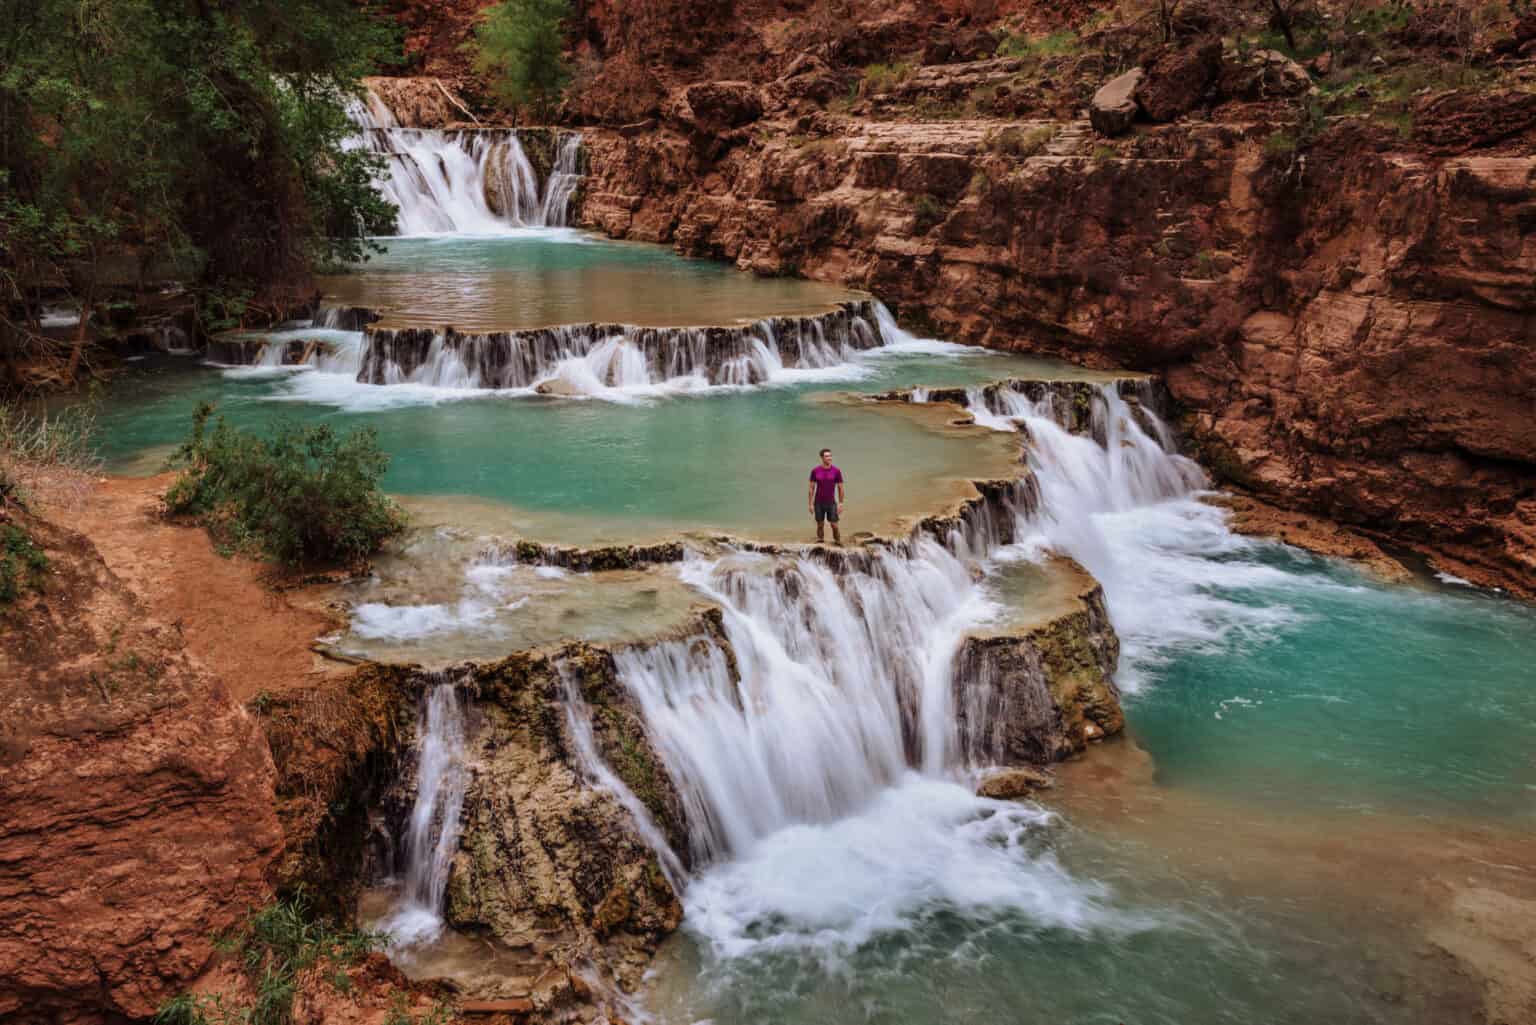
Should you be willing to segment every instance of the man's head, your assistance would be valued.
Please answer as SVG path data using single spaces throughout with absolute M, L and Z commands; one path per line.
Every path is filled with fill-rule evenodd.
M 825 466 L 832 466 L 832 454 L 830 449 L 824 448 L 819 453 L 821 463 Z

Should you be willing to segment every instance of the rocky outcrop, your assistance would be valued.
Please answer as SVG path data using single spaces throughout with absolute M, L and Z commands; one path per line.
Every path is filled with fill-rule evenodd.
M 598 647 L 579 645 L 548 653 L 520 653 L 498 663 L 471 668 L 464 684 L 473 695 L 467 755 L 473 768 L 465 799 L 460 843 L 448 884 L 446 917 L 457 929 L 494 938 L 503 948 L 526 959 L 527 975 L 476 989 L 479 998 L 523 997 L 545 1011 L 592 996 L 580 979 L 593 971 L 628 990 L 635 988 L 658 942 L 678 926 L 683 912 L 656 851 L 646 840 L 632 809 L 598 781 L 586 759 L 593 755 L 626 786 L 672 849 L 686 851 L 682 807 L 615 675 L 611 652 Z M 592 750 L 584 753 L 580 732 L 589 736 Z
M 1219 37 L 1204 37 L 1186 45 L 1167 48 L 1146 63 L 1144 76 L 1135 89 L 1135 101 L 1148 118 L 1155 122 L 1171 122 L 1207 100 L 1222 70 L 1222 46 Z
M 953 685 L 959 732 L 968 761 L 981 765 L 1047 764 L 1079 754 L 1089 743 L 1124 730 L 1124 717 L 1113 675 L 1119 657 L 1119 642 L 1109 622 L 1101 587 L 1084 571 L 1068 560 L 1057 560 L 1052 571 L 1074 575 L 1078 584 L 1068 610 L 1022 629 L 967 637 L 953 666 Z
M 16 1024 L 145 1020 L 202 972 L 214 955 L 213 939 L 270 896 L 265 873 L 280 851 L 281 834 L 273 803 L 275 771 L 259 726 L 204 667 L 188 655 L 174 626 L 155 621 L 81 536 L 31 519 L 26 525 L 51 560 L 44 591 L 0 617 L 0 844 L 0 1018 Z
M 1111 80 L 1097 90 L 1092 98 L 1089 108 L 1090 120 L 1094 129 L 1104 136 L 1118 136 L 1130 130 L 1139 111 L 1136 96 L 1146 73 L 1138 67 Z
M 1180 124 L 1148 130 L 1107 158 L 1082 123 L 1056 125 L 1050 143 L 1030 156 L 996 151 L 988 122 L 877 123 L 843 120 L 814 141 L 765 133 L 703 170 L 666 131 L 637 136 L 590 132 L 591 172 L 581 220 L 614 235 L 672 243 L 689 254 L 730 259 L 746 270 L 798 273 L 868 289 L 934 335 L 1003 348 L 1054 354 L 1081 362 L 1163 372 L 1210 469 L 1284 504 L 1299 506 L 1481 567 L 1482 579 L 1532 593 L 1536 482 L 1524 413 L 1536 399 L 1529 352 L 1535 303 L 1530 218 L 1536 160 L 1527 154 L 1435 157 L 1360 123 L 1340 120 L 1303 159 L 1265 142 L 1267 132 L 1242 125 Z

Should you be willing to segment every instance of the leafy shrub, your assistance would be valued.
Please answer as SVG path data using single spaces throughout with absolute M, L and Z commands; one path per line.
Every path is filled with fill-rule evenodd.
M 536 117 L 543 119 L 549 116 L 572 75 L 563 57 L 562 21 L 570 14 L 569 0 L 502 0 L 487 10 L 469 46 L 476 71 L 490 80 L 497 95 L 513 108 L 529 108 Z
M 920 234 L 925 233 L 937 224 L 943 221 L 947 215 L 944 206 L 932 197 L 925 194 L 917 197 L 914 204 L 914 230 Z
M 890 91 L 910 77 L 913 69 L 909 62 L 899 62 L 892 64 L 875 63 L 865 67 L 858 89 L 861 95 L 870 96 Z
M 169 513 L 201 519 L 218 541 L 234 548 L 254 550 L 287 564 L 362 562 L 405 528 L 404 512 L 380 490 L 379 483 L 389 463 L 371 429 L 360 429 L 340 438 L 328 424 L 304 425 L 285 420 L 272 423 L 267 437 L 257 437 L 233 428 L 221 417 L 209 432 L 207 423 L 215 407 L 204 402 L 194 414 L 192 434 L 171 459 L 182 472 L 164 497 Z
M 0 604 L 14 601 L 25 589 L 40 589 L 42 579 L 48 568 L 48 559 L 44 553 L 21 527 L 12 523 L 0 524 Z

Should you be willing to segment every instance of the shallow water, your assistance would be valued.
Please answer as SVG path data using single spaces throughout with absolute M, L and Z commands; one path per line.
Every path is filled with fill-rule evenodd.
M 656 326 L 689 326 L 744 323 L 769 317 L 822 312 L 858 294 L 837 286 L 791 278 L 763 278 L 741 273 L 723 264 L 683 258 L 659 246 L 611 241 L 570 229 L 525 229 L 494 237 L 381 239 L 387 250 L 351 272 L 319 279 L 327 303 L 362 306 L 385 313 L 384 326 L 454 326 L 462 331 L 514 330 L 586 322 Z
M 115 385 L 103 416 L 114 466 L 147 470 L 184 434 L 195 402 L 213 398 L 233 421 L 254 427 L 277 415 L 376 429 L 393 462 L 385 486 L 406 497 L 426 529 L 356 591 L 345 649 L 446 663 L 562 636 L 634 639 L 671 625 L 720 580 L 670 567 L 613 575 L 563 575 L 482 556 L 492 535 L 586 542 L 730 531 L 768 539 L 804 540 L 803 478 L 817 448 L 829 444 L 850 482 L 849 529 L 891 526 L 904 514 L 934 509 L 959 479 L 999 475 L 1019 457 L 1013 417 L 1028 421 L 1044 507 L 977 583 L 942 557 L 875 577 L 843 606 L 826 593 L 848 642 L 827 650 L 797 633 L 814 619 L 738 581 L 735 620 L 760 715 L 707 766 L 711 780 L 738 788 L 744 826 L 700 845 L 710 856 L 687 887 L 685 928 L 663 950 L 643 998 L 659 1022 L 784 1023 L 1366 1023 L 1426 1025 L 1484 1020 L 1484 978 L 1521 957 L 1520 918 L 1535 912 L 1536 875 L 1536 610 L 1481 592 L 1436 584 L 1384 585 L 1340 564 L 1231 534 L 1223 511 L 1202 501 L 1194 468 L 1118 425 L 1108 447 L 1065 435 L 1027 409 L 993 411 L 966 430 L 947 427 L 953 409 L 874 406 L 828 394 L 978 383 L 1008 376 L 1100 377 L 1053 364 L 912 341 L 752 390 L 671 386 L 583 401 L 413 386 L 372 386 L 323 370 L 210 370 L 158 364 Z M 1037 804 L 977 799 L 964 771 L 903 771 L 900 750 L 871 768 L 886 731 L 866 730 L 844 750 L 767 701 L 810 666 L 809 685 L 875 663 L 915 637 L 941 655 L 964 625 L 985 629 L 1058 607 L 1071 589 L 1039 563 L 1046 551 L 1072 555 L 1101 582 L 1120 639 L 1129 733 L 1061 770 L 1061 785 Z M 711 322 L 735 303 L 802 303 L 801 283 L 758 282 L 641 247 L 603 247 L 542 235 L 519 255 L 496 243 L 403 241 L 352 285 L 465 310 L 464 316 Z M 521 969 L 454 936 L 439 965 L 469 975 Z M 668 737 L 686 748 L 714 721 L 704 691 L 678 704 Z M 796 758 L 766 748 L 768 713 L 780 714 L 774 738 L 818 738 Z M 659 684 L 657 707 L 679 674 L 659 657 L 630 668 Z M 772 806 L 778 782 L 793 775 L 818 802 Z M 852 686 L 832 686 L 817 709 L 846 718 Z M 881 607 L 905 580 L 928 607 Z M 634 316 L 592 314 L 602 301 L 600 281 Z M 742 750 L 770 767 L 754 776 Z M 914 666 L 878 666 L 895 679 Z

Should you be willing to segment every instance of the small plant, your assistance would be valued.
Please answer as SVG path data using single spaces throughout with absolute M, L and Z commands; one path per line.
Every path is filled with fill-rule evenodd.
M 1041 125 L 1027 131 L 1017 127 L 1010 127 L 990 132 L 985 141 L 987 148 L 998 154 L 1020 158 L 1027 158 L 1041 152 L 1056 134 L 1056 127 L 1051 125 Z
M 1079 43 L 1076 33 L 1068 28 L 1040 37 L 1032 37 L 1026 34 L 1007 33 L 999 43 L 995 54 L 1000 57 L 1021 57 L 1037 59 L 1046 57 L 1070 55 L 1078 51 Z
M 245 434 L 220 418 L 210 432 L 208 422 L 214 407 L 204 402 L 195 413 L 192 434 L 171 459 L 182 472 L 164 497 L 168 513 L 203 521 L 217 542 L 233 549 L 255 551 L 286 564 L 356 564 L 365 560 L 406 527 L 405 514 L 378 487 L 388 463 L 371 429 L 359 429 L 341 438 L 327 425 L 301 425 L 287 420 L 273 423 L 266 438 Z
M 345 993 L 352 985 L 344 970 L 383 944 L 383 935 L 348 928 L 339 930 L 315 918 L 303 891 L 251 914 L 238 928 L 218 938 L 214 946 L 222 955 L 234 958 L 255 996 L 248 1008 L 226 1004 L 222 995 L 182 994 L 163 1005 L 153 1019 L 159 1025 L 290 1025 L 301 972 L 323 962 L 334 969 L 328 977 L 333 987 Z
M 13 523 L 0 524 L 0 604 L 15 601 L 25 590 L 40 590 L 49 565 L 46 554 L 21 527 Z
M 908 79 L 913 71 L 909 62 L 898 62 L 894 64 L 876 63 L 866 67 L 859 85 L 859 93 L 863 96 L 870 96 L 888 92 Z
M 1099 145 L 1092 152 L 1091 159 L 1095 162 L 1104 162 L 1110 160 L 1117 159 L 1119 155 L 1117 150 L 1114 147 L 1106 145 Z
M 943 205 L 929 195 L 924 194 L 917 197 L 914 203 L 914 230 L 919 234 L 924 234 L 947 217 L 947 213 Z

